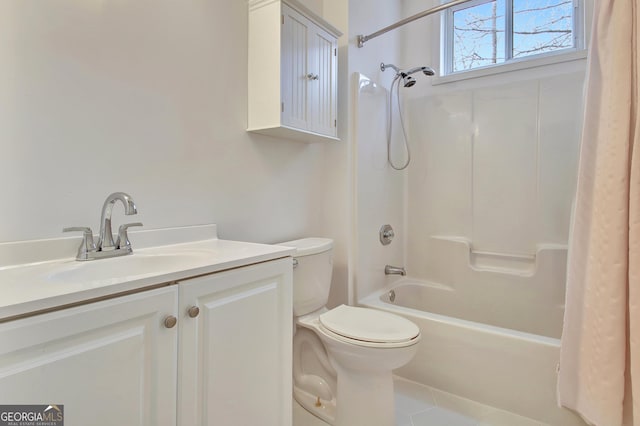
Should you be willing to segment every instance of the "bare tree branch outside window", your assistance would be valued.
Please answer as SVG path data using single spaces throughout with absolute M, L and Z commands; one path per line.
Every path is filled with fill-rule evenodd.
M 508 59 L 517 58 L 573 47 L 573 0 L 496 0 L 453 12 L 453 71 L 460 71 L 488 65 L 501 63 Z M 513 18 L 513 32 L 505 35 L 506 27 L 505 13 L 507 9 L 507 2 L 512 2 Z M 505 49 L 507 36 L 511 42 L 512 50 L 507 53 Z

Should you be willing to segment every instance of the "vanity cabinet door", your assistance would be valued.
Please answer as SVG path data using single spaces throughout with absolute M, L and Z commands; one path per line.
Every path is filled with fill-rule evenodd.
M 274 426 L 291 426 L 292 378 L 292 262 L 290 257 L 191 279 L 180 283 L 180 317 L 178 322 L 180 329 L 178 401 L 178 424 L 182 426 L 206 425 L 235 426 L 247 425 Z
M 177 327 L 167 328 L 164 324 L 165 317 L 177 313 L 177 288 L 172 286 L 66 309 L 0 324 L 0 404 L 64 404 L 65 425 L 73 426 L 88 425 L 95 426 L 132 425 L 176 425 Z

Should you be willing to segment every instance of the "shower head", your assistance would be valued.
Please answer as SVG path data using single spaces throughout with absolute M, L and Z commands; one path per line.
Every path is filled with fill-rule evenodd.
M 415 73 L 421 71 L 427 76 L 431 76 L 435 75 L 435 71 L 430 67 L 424 66 L 419 66 L 421 67 L 416 67 L 409 70 L 403 71 L 403 74 L 410 75 Z
M 403 78 L 403 87 L 413 87 L 416 83 L 416 79 L 410 76 L 415 73 L 420 72 L 427 76 L 431 76 L 435 75 L 435 71 L 431 67 L 423 66 L 415 67 L 408 70 L 402 70 L 393 64 L 389 64 L 381 63 L 379 68 L 384 72 L 388 68 L 393 69 L 396 73 L 396 78 Z
M 403 73 L 399 74 L 402 76 L 403 82 L 403 86 L 406 88 L 411 87 L 416 84 L 416 80 L 412 77 Z

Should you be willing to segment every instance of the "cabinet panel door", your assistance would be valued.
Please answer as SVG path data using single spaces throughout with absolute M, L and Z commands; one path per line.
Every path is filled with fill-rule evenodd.
M 292 308 L 291 283 L 292 264 L 290 258 L 278 260 L 197 278 L 180 283 L 180 330 L 179 381 L 178 402 L 179 406 L 178 423 L 183 426 L 205 425 L 234 426 L 246 425 L 275 426 L 290 426 L 292 394 L 291 371 Z M 195 305 L 201 310 L 197 318 L 189 318 L 187 311 Z
M 0 401 L 4 404 L 64 404 L 65 424 L 70 425 L 112 426 L 116 424 L 155 426 L 160 425 L 176 425 L 177 327 L 169 330 L 162 325 L 165 315 L 175 315 L 177 308 L 177 291 L 174 286 L 163 288 L 0 324 Z
M 281 94 L 282 98 L 282 124 L 288 126 L 304 130 L 308 130 L 308 93 L 310 79 L 306 76 L 309 72 L 308 66 L 309 56 L 308 47 L 311 22 L 306 18 L 283 3 L 282 8 L 283 19 L 282 44 Z
M 324 135 L 337 136 L 336 118 L 337 100 L 337 44 L 336 39 L 320 27 L 313 25 L 310 37 L 311 72 L 319 77 L 315 80 L 311 81 L 309 101 L 311 110 L 310 117 L 310 130 Z

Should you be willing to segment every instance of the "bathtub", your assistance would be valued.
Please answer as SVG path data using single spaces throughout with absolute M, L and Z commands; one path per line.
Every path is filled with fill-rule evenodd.
M 561 306 L 538 312 L 523 305 L 519 313 L 504 304 L 489 306 L 481 299 L 461 298 L 453 288 L 409 279 L 404 279 L 361 300 L 360 305 L 401 315 L 417 324 L 422 335 L 417 354 L 409 364 L 395 371 L 399 376 L 466 398 L 555 426 L 585 426 L 583 422 L 569 410 L 558 408 L 556 402 L 556 382 L 560 343 L 559 337 L 562 315 Z M 548 323 L 556 325 L 537 330 L 531 324 L 545 322 L 526 320 L 529 315 L 552 317 Z

